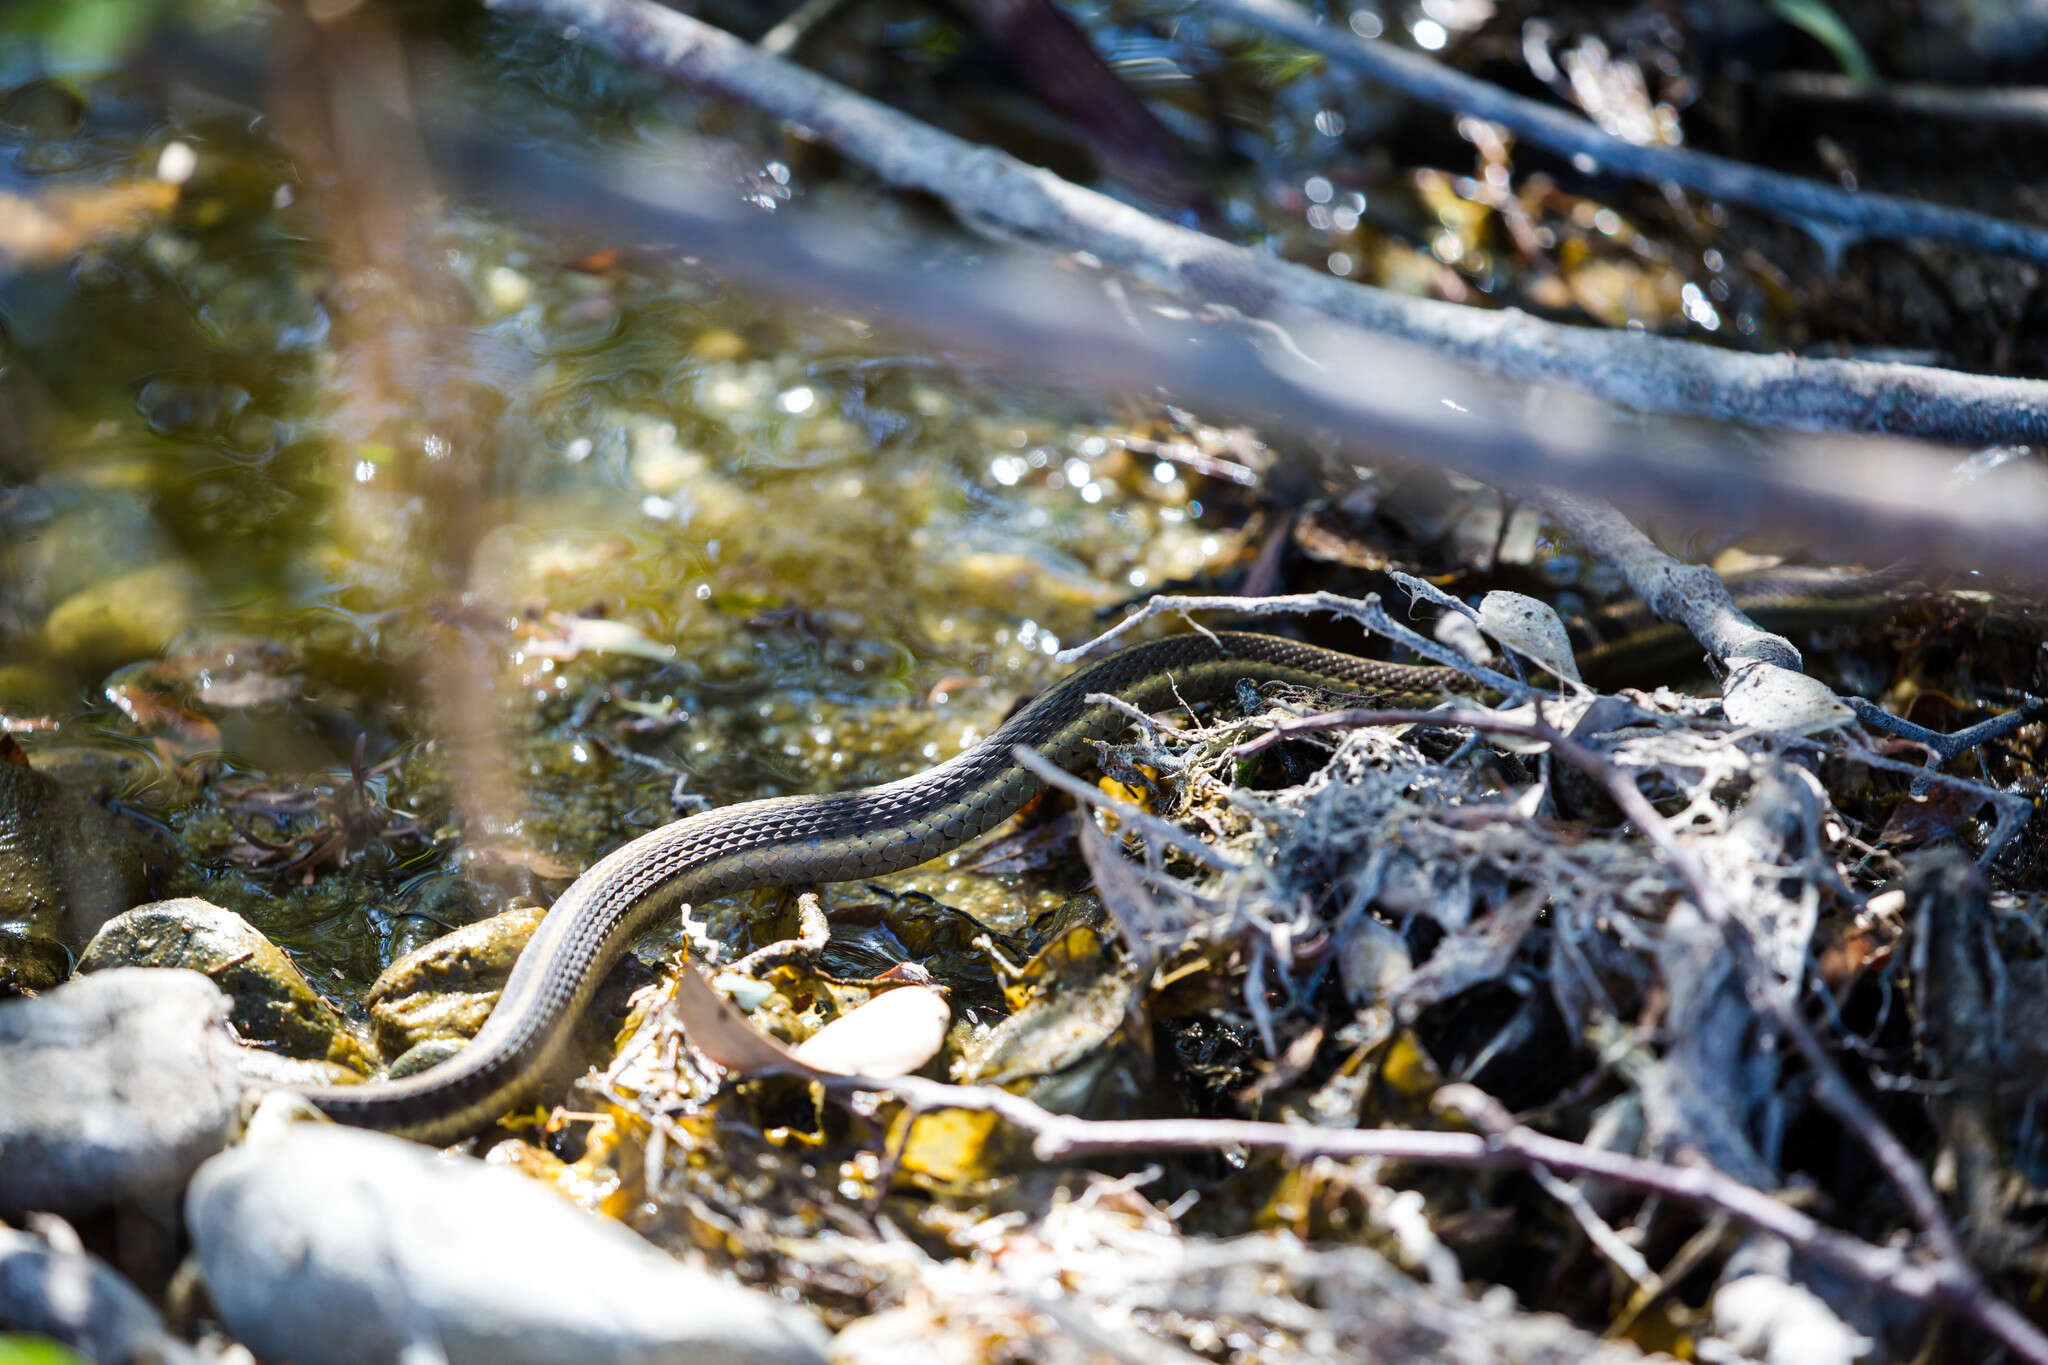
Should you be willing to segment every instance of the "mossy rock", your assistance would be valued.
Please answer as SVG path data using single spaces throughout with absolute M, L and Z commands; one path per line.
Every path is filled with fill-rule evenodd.
M 78 962 L 80 973 L 120 966 L 183 967 L 202 972 L 232 1000 L 231 1018 L 241 1038 L 266 1045 L 289 1057 L 335 1064 L 365 1074 L 377 1065 L 376 1055 L 339 1012 L 323 999 L 284 952 L 239 915 L 199 898 L 181 898 L 137 907 L 107 922 Z
M 538 906 L 512 909 L 444 935 L 390 964 L 366 994 L 375 1041 L 386 1056 L 397 1057 L 426 1041 L 473 1038 L 495 1006 L 513 966 L 546 913 Z
M 15 762 L 0 754 L 0 923 L 26 936 L 46 938 L 74 951 L 82 947 L 108 918 L 146 897 L 156 867 L 168 862 L 168 850 L 146 829 L 109 811 L 81 792 L 20 761 L 17 749 Z
M 181 560 L 164 560 L 88 586 L 54 606 L 43 624 L 43 644 L 50 656 L 103 668 L 156 654 L 169 639 L 187 627 L 195 615 L 202 588 L 194 571 Z

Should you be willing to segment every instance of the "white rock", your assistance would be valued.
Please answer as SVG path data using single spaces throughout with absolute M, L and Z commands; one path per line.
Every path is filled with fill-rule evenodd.
M 217 1156 L 200 1170 L 186 1197 L 186 1217 L 210 1295 L 230 1330 L 262 1359 L 291 1359 L 299 1365 L 347 1365 L 436 1352 L 451 1365 L 603 1365 L 822 1362 L 826 1334 L 810 1316 L 774 1298 L 679 1264 L 624 1227 L 587 1213 L 529 1178 L 464 1157 L 449 1157 L 383 1134 L 307 1124 Z
M 0 1327 L 52 1337 L 99 1365 L 196 1365 L 200 1358 L 196 1351 L 170 1335 L 145 1297 L 109 1267 L 75 1247 L 76 1236 L 51 1239 L 0 1226 Z M 70 1231 L 57 1223 L 58 1232 Z
M 1716 1289 L 1711 1302 L 1711 1318 L 1715 1334 L 1737 1350 L 1742 1359 L 1772 1365 L 1848 1365 L 1867 1356 L 1875 1344 L 1849 1327 L 1823 1300 L 1804 1287 L 1764 1274 L 1750 1274 L 1736 1279 Z
M 201 1162 L 227 1144 L 237 1121 L 241 1095 L 238 1048 L 227 1027 L 229 1001 L 206 977 L 191 971 L 124 968 L 79 978 L 37 998 L 0 1003 L 0 1211 L 42 1210 L 70 1215 L 121 1202 L 175 1196 Z

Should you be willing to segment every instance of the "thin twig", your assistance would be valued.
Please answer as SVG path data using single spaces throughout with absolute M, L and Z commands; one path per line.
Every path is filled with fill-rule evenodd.
M 1929 748 L 1933 759 L 1948 763 L 1970 749 L 2011 733 L 2035 721 L 2048 718 L 2048 701 L 2035 699 L 2011 711 L 1948 734 L 1932 730 L 1891 714 L 1868 700 L 1858 697 L 1845 698 L 1865 724 Z
M 1799 1210 L 1706 1166 L 1680 1166 L 1575 1144 L 1510 1124 L 1485 1134 L 1393 1129 L 1338 1129 L 1312 1125 L 1219 1119 L 1091 1120 L 1053 1113 L 1026 1098 L 992 1086 L 957 1086 L 918 1077 L 868 1078 L 805 1073 L 834 1095 L 893 1095 L 921 1113 L 951 1109 L 993 1113 L 1033 1137 L 1033 1154 L 1046 1162 L 1167 1152 L 1217 1152 L 1242 1149 L 1274 1153 L 1299 1161 L 1320 1157 L 1382 1160 L 1480 1170 L 1546 1170 L 1558 1175 L 1589 1178 L 1723 1215 L 1781 1239 L 1798 1252 L 1846 1273 L 1880 1291 L 1896 1294 L 1932 1310 L 1954 1312 L 1969 1319 L 2032 1365 L 2048 1365 L 2048 1337 L 1988 1291 L 1960 1259 L 1919 1262 L 1896 1248 L 1876 1246 L 1826 1226 Z M 1438 1105 L 1483 1120 L 1498 1116 L 1498 1106 L 1474 1086 L 1450 1084 L 1438 1092 Z
M 829 941 L 830 925 L 819 898 L 815 892 L 802 892 L 798 898 L 798 937 L 776 941 L 757 949 L 727 966 L 726 971 L 745 975 L 753 973 L 760 965 L 787 958 L 813 956 L 823 950 Z
M 1764 93 L 1813 102 L 1856 104 L 1900 115 L 1927 116 L 1974 123 L 2048 129 L 2048 88 L 2023 86 L 1962 88 L 1925 83 L 1899 82 L 1871 85 L 1840 74 L 1808 71 L 1784 71 L 1767 75 L 1761 83 Z
M 1213 871 L 1226 872 L 1239 870 L 1237 864 L 1202 841 L 1194 838 L 1130 802 L 1115 797 L 1056 766 L 1028 746 L 1018 745 L 1012 751 L 1018 762 L 1046 784 L 1067 794 L 1085 805 L 1109 811 L 1118 821 L 1152 839 L 1185 855 Z
M 1277 0 L 1200 0 L 1200 8 L 1279 35 L 1409 97 L 1500 125 L 1525 140 L 1569 158 L 1583 171 L 1681 185 L 1719 200 L 1747 205 L 1806 228 L 1832 256 L 1840 243 L 1874 239 L 1917 239 L 1950 242 L 1998 255 L 2048 263 L 2048 230 L 1982 213 L 1877 193 L 1846 191 L 1815 180 L 1760 168 L 1699 151 L 1631 143 L 1555 106 L 1505 91 L 1393 44 L 1360 38 L 1346 29 L 1317 21 L 1307 9 Z

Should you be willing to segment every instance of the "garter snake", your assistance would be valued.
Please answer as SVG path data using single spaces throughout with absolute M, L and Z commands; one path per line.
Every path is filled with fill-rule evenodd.
M 1044 785 L 1015 761 L 1013 748 L 1028 745 L 1062 768 L 1078 768 L 1092 756 L 1091 742 L 1120 734 L 1129 721 L 1117 708 L 1087 699 L 1092 694 L 1111 694 L 1144 711 L 1228 697 L 1241 681 L 1286 682 L 1368 694 L 1381 703 L 1431 702 L 1472 685 L 1455 669 L 1387 664 L 1272 636 L 1218 631 L 1176 636 L 1128 648 L 1062 680 L 1024 707 L 977 745 L 915 776 L 857 791 L 763 799 L 695 814 L 641 835 L 594 864 L 557 899 L 517 962 L 490 1018 L 466 1049 L 424 1071 L 398 1079 L 328 1087 L 294 1087 L 334 1120 L 440 1143 L 465 1137 L 531 1100 L 607 971 L 631 944 L 682 903 L 702 903 L 748 889 L 869 878 L 918 865 L 952 850 L 1021 809 Z
M 295 1088 L 335 1120 L 441 1143 L 467 1136 L 533 1099 L 604 976 L 633 942 L 682 903 L 702 903 L 745 890 L 875 877 L 938 858 L 1017 812 L 1044 787 L 1013 758 L 1015 746 L 1030 746 L 1060 768 L 1078 768 L 1092 756 L 1091 743 L 1122 733 L 1128 718 L 1112 706 L 1087 700 L 1106 693 L 1144 711 L 1228 697 L 1242 681 L 1291 683 L 1365 694 L 1380 705 L 1427 704 L 1473 685 L 1455 669 L 1389 664 L 1267 635 L 1218 631 L 1181 635 L 1128 648 L 1056 683 L 970 750 L 911 777 L 861 790 L 758 800 L 692 815 L 639 836 L 593 865 L 558 898 L 518 960 L 487 1024 L 462 1052 L 418 1074 L 354 1085 Z M 1840 618 L 1891 585 L 1884 575 L 1810 580 L 1795 571 L 1736 585 L 1736 596 L 1762 621 Z

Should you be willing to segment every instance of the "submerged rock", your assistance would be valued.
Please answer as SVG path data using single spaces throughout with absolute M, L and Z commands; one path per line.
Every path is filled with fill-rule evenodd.
M 825 1333 L 809 1316 L 787 1304 L 679 1264 L 620 1225 L 587 1213 L 530 1180 L 469 1158 L 450 1158 L 384 1134 L 300 1124 L 269 1140 L 225 1152 L 202 1167 L 186 1196 L 186 1214 L 209 1293 L 228 1328 L 260 1357 L 324 1365 L 396 1359 L 413 1343 L 434 1349 L 452 1365 L 686 1363 L 823 1361 Z
M 92 666 L 110 667 L 153 654 L 192 621 L 202 591 L 196 573 L 181 559 L 167 559 L 88 586 L 55 605 L 43 625 L 44 648 L 54 657 Z
M 0 929 L 0 999 L 22 996 L 35 996 L 58 985 L 68 976 L 69 956 L 61 944 L 48 936 L 8 929 Z
M 492 1011 L 514 964 L 546 913 L 542 907 L 521 907 L 470 924 L 434 940 L 392 963 L 377 979 L 366 996 L 376 1043 L 386 1057 L 398 1057 L 423 1042 L 472 1038 Z
M 77 1248 L 74 1238 L 41 1236 L 0 1226 L 0 1326 L 53 1338 L 99 1365 L 197 1365 L 199 1354 L 167 1332 L 154 1307 L 129 1283 L 108 1266 Z M 55 1225 L 58 1234 L 69 1232 L 62 1224 Z
M 18 749 L 0 753 L 0 927 L 25 943 L 7 956 L 18 960 L 23 953 L 61 953 L 66 963 L 107 919 L 146 895 L 152 854 L 161 851 L 148 831 L 98 805 L 87 794 L 29 766 Z
M 204 1159 L 223 1148 L 234 1132 L 241 1096 L 237 1047 L 227 1027 L 228 1001 L 206 978 L 194 972 L 119 969 L 76 980 L 35 999 L 0 1002 L 0 1214 L 36 1209 L 68 1214 L 128 1201 L 147 1201 L 175 1194 Z
M 79 960 L 78 971 L 88 973 L 121 966 L 186 967 L 202 972 L 230 997 L 235 1030 L 245 1040 L 263 1043 L 290 1058 L 331 1062 L 363 1074 L 373 1069 L 377 1061 L 370 1047 L 352 1031 L 348 1021 L 315 990 L 284 951 L 237 914 L 202 899 L 189 897 L 143 905 L 118 916 L 102 927 Z

